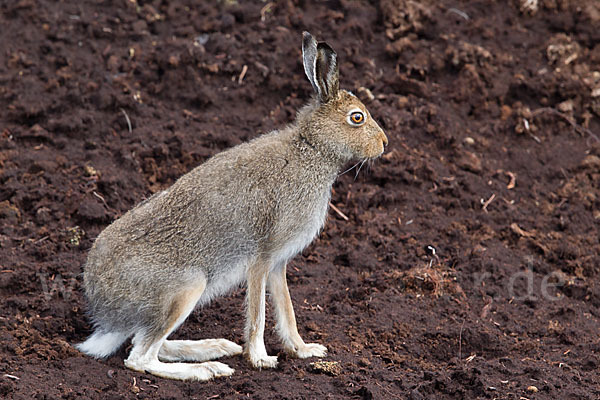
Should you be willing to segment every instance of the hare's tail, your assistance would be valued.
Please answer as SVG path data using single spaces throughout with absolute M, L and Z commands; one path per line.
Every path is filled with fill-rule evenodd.
M 111 355 L 118 350 L 121 345 L 128 339 L 129 335 L 124 334 L 121 332 L 107 332 L 97 329 L 85 342 L 75 345 L 78 350 L 90 356 L 97 358 L 105 358 Z

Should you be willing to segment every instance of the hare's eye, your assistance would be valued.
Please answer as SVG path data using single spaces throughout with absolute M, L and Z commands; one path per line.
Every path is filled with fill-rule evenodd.
M 360 125 L 364 123 L 365 119 L 365 118 L 364 114 L 360 111 L 353 111 L 349 116 L 349 122 L 353 125 Z

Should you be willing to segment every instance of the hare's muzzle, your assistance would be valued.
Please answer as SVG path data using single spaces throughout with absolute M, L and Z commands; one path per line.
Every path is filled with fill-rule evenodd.
M 388 145 L 388 141 L 387 137 L 383 131 L 380 131 L 380 138 L 382 142 L 384 147 Z
M 385 148 L 388 144 L 388 140 L 387 137 L 381 128 L 380 128 L 378 133 L 377 134 L 378 145 L 379 149 L 378 154 L 375 156 L 378 157 L 384 152 Z

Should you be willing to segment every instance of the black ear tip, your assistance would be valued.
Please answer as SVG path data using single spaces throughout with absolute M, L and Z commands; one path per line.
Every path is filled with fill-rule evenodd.
M 324 42 L 319 42 L 317 46 L 317 47 L 320 51 L 321 49 L 331 53 L 335 53 L 335 52 L 331 46 L 328 43 Z
M 313 36 L 308 32 L 306 31 L 304 31 L 302 37 L 303 35 L 303 46 L 309 47 L 315 46 L 316 48 L 317 43 Z

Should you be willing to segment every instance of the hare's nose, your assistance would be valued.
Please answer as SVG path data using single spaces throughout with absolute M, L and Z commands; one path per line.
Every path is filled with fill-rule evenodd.
M 383 131 L 380 132 L 381 139 L 383 143 L 384 146 L 387 146 L 388 145 L 388 141 L 387 137 Z

